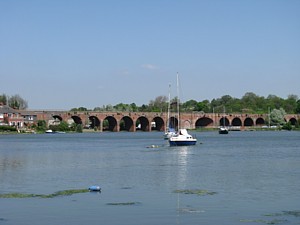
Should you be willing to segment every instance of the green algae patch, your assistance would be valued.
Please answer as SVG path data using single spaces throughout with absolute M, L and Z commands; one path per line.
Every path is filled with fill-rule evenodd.
M 266 214 L 263 216 L 270 217 L 284 217 L 289 216 L 300 217 L 300 211 L 296 210 L 294 211 L 283 211 L 280 213 L 276 213 Z
M 121 202 L 117 203 L 108 203 L 105 205 L 119 206 L 124 206 L 135 205 L 142 204 L 139 202 Z
M 283 215 L 287 215 L 291 216 L 300 217 L 300 211 L 296 210 L 297 211 L 283 211 Z
M 70 189 L 72 190 L 68 190 L 58 191 L 52 194 L 47 195 L 43 195 L 40 197 L 45 198 L 52 198 L 60 196 L 67 196 L 80 193 L 85 193 L 90 191 L 86 189 Z
M 205 211 L 204 210 L 200 210 L 195 208 L 189 207 L 185 207 L 187 208 L 180 208 L 176 210 L 180 213 L 204 213 Z
M 0 198 L 28 198 L 37 197 L 41 197 L 42 195 L 31 194 L 17 193 L 8 193 L 6 194 L 0 194 Z
M 121 189 L 127 190 L 128 189 L 132 189 L 134 187 L 121 187 Z
M 268 217 L 280 217 L 283 219 L 274 219 L 270 220 L 258 219 L 246 219 L 240 220 L 240 222 L 253 223 L 270 224 L 280 224 L 290 222 L 285 218 L 288 216 L 300 217 L 300 211 L 296 210 L 294 211 L 284 211 L 277 213 L 264 214 L 263 216 Z
M 177 190 L 174 190 L 173 193 L 189 194 L 198 195 L 200 196 L 211 195 L 217 194 L 217 192 L 207 191 L 209 190 L 193 189 L 181 189 Z
M 240 222 L 252 223 L 256 223 L 269 224 L 280 224 L 288 221 L 286 220 L 278 220 L 276 219 L 272 220 L 268 220 L 254 219 L 255 220 L 243 219 L 245 220 L 240 220 Z
M 43 198 L 53 198 L 59 196 L 67 196 L 80 193 L 85 193 L 90 191 L 86 189 L 70 189 L 72 190 L 68 190 L 58 191 L 54 193 L 46 195 L 47 194 L 30 194 L 18 193 L 14 193 L 0 194 L 0 198 L 32 198 L 36 197 Z

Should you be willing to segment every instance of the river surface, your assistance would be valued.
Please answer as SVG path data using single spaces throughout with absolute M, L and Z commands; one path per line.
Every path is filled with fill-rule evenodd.
M 167 142 L 163 140 L 161 132 L 117 132 L 65 134 L 0 135 L 0 194 L 16 193 L 35 194 L 50 194 L 62 190 L 85 189 L 93 185 L 99 185 L 102 189 L 101 193 L 88 192 L 50 198 L 31 197 L 27 198 L 0 198 L 0 225 L 81 225 L 92 224 L 115 225 L 166 225 L 179 224 L 192 225 L 201 224 L 205 225 L 266 224 L 300 224 L 300 132 L 264 131 L 260 132 L 232 132 L 227 135 L 220 135 L 216 132 L 197 132 L 198 143 L 194 146 L 184 147 L 169 147 Z M 210 194 L 197 195 L 206 191 Z M 147 148 L 154 144 L 155 148 Z M 190 194 L 181 193 L 185 190 Z

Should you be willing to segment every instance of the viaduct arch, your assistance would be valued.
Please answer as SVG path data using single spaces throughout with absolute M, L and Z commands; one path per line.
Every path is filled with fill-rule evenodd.
M 195 112 L 189 113 L 180 113 L 180 125 L 178 119 L 175 115 L 167 119 L 167 113 L 145 112 L 83 112 L 43 111 L 37 114 L 39 119 L 46 120 L 50 124 L 57 124 L 63 121 L 68 122 L 69 124 L 73 123 L 80 124 L 87 127 L 101 131 L 109 131 L 114 132 L 125 131 L 129 132 L 142 131 L 164 131 L 167 126 L 174 128 L 178 128 L 179 127 L 189 129 L 212 128 L 225 125 L 235 128 L 241 129 L 241 130 L 253 127 L 261 127 L 267 125 L 268 115 L 266 114 L 219 114 Z M 285 120 L 293 125 L 295 125 L 300 116 L 299 114 L 289 114 L 285 116 Z

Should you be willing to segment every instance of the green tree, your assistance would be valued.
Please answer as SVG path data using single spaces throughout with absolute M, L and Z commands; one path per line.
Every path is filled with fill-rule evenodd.
M 106 105 L 106 111 L 113 111 L 114 107 L 113 109 L 113 106 L 109 104 L 110 105 Z
M 299 99 L 296 103 L 295 113 L 298 113 L 299 115 L 300 111 L 300 101 Z
M 268 102 L 268 106 L 271 108 L 278 109 L 281 107 L 283 107 L 284 103 L 284 100 L 281 98 L 277 96 L 273 95 L 269 95 L 267 98 Z
M 116 111 L 126 111 L 127 107 L 127 105 L 122 103 L 120 103 L 116 105 L 113 107 Z
M 210 110 L 209 111 L 210 106 L 209 105 L 209 101 L 207 100 L 203 100 L 205 101 L 199 102 L 197 103 L 196 107 L 196 111 L 209 112 Z
M 295 127 L 297 129 L 299 129 L 300 127 L 300 120 L 299 118 L 296 122 Z
M 63 121 L 62 120 L 58 126 L 58 130 L 61 131 L 69 131 L 70 129 L 69 124 L 67 122 Z
M 233 99 L 230 95 L 226 95 L 222 96 L 220 100 L 220 104 L 226 106 L 226 107 L 230 105 L 230 104 Z
M 138 108 L 136 104 L 135 103 L 131 103 L 130 105 L 133 112 L 137 112 L 138 110 Z
M 211 104 L 211 111 L 217 113 L 218 111 L 217 110 L 221 104 L 220 99 L 212 99 L 210 106 Z
M 73 108 L 69 111 L 76 111 L 74 112 L 79 111 L 88 111 L 88 109 L 84 107 L 80 107 L 78 108 Z
M 197 110 L 197 106 L 198 102 L 195 100 L 189 100 L 182 104 L 182 110 L 185 111 L 199 111 Z
M 139 108 L 140 113 L 141 112 L 146 112 L 151 110 L 147 110 L 150 108 L 146 105 L 144 104 L 140 107 Z
M 231 101 L 230 105 L 227 106 L 229 110 L 233 113 L 240 112 L 242 112 L 242 105 L 241 100 L 237 98 L 233 98 Z
M 165 111 L 166 113 L 168 105 L 167 97 L 165 96 L 159 96 L 154 99 L 156 100 L 151 100 L 149 104 L 149 107 L 150 111 L 155 112 L 161 112 Z
M 255 106 L 256 107 L 252 109 L 253 111 L 253 112 L 261 114 L 269 112 L 268 111 L 268 107 L 266 99 L 263 97 L 257 96 Z
M 79 106 L 78 111 L 88 111 L 88 109 L 84 107 L 80 107 Z
M 23 110 L 28 108 L 28 104 L 26 100 L 24 100 L 21 96 L 17 94 L 18 95 L 14 95 L 8 98 L 8 105 L 12 108 L 20 110 Z
M 286 113 L 283 108 L 279 108 L 281 109 L 273 109 L 271 113 L 270 112 L 271 125 L 283 125 L 285 122 L 284 117 L 286 114 Z
M 7 105 L 7 96 L 5 94 L 1 94 L 3 95 L 0 95 L 0 103 L 4 103 L 2 104 Z
M 297 95 L 289 95 L 287 99 L 284 102 L 284 108 L 287 113 L 294 113 L 296 112 L 298 97 Z
M 259 96 L 258 96 L 252 92 L 247 92 L 242 98 L 241 100 L 243 109 L 247 109 L 248 110 L 246 111 L 253 112 L 257 109 L 257 101 L 259 98 Z
M 82 133 L 83 132 L 83 128 L 82 124 L 77 124 L 76 127 L 75 131 L 78 133 Z
M 39 132 L 45 132 L 47 128 L 47 124 L 45 120 L 39 120 L 38 119 L 37 124 L 36 130 Z

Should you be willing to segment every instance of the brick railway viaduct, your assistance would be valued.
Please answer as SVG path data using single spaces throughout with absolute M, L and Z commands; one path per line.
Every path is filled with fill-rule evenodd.
M 45 120 L 49 125 L 54 124 L 58 124 L 62 121 L 68 122 L 70 124 L 72 123 L 81 124 L 85 127 L 89 127 L 93 129 L 96 129 L 101 132 L 104 131 L 111 131 L 115 132 L 124 131 L 134 132 L 138 130 L 145 131 L 164 131 L 168 120 L 167 117 L 167 113 L 145 112 L 100 112 L 88 111 L 82 112 L 60 111 L 35 111 L 28 114 L 35 115 L 36 120 Z M 211 128 L 215 128 L 223 125 L 225 120 L 225 125 L 238 130 L 250 129 L 256 127 L 267 126 L 268 114 L 220 114 L 193 112 L 188 113 L 180 113 L 180 127 L 188 129 Z M 285 121 L 290 122 L 294 126 L 296 122 L 300 117 L 300 114 L 290 114 L 285 116 Z M 178 120 L 177 116 L 171 116 L 169 120 L 172 127 L 178 127 Z

